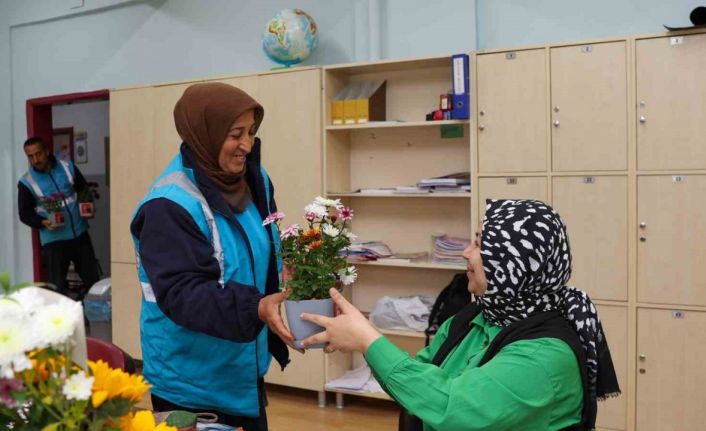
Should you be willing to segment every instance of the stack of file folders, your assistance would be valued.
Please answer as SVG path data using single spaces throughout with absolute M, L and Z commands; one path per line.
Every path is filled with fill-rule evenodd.
M 382 241 L 367 241 L 365 242 L 354 242 L 343 251 L 349 261 L 369 261 L 392 256 L 393 254 L 390 248 Z
M 433 262 L 435 263 L 453 265 L 465 265 L 466 262 L 462 255 L 463 250 L 467 248 L 470 244 L 470 240 L 468 239 L 452 237 L 444 235 L 436 239 L 434 253 Z
M 470 181 L 470 172 L 460 172 L 438 177 L 426 178 L 420 180 L 416 183 L 418 188 L 428 190 L 432 192 L 443 192 L 447 193 L 454 192 L 470 192 L 471 188 Z

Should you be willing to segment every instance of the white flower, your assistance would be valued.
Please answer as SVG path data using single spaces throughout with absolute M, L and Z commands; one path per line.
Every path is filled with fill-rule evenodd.
M 0 320 L 0 366 L 9 366 L 18 356 L 23 355 L 27 351 L 33 349 L 33 339 L 28 323 L 25 319 L 20 319 L 16 320 L 4 318 Z
M 62 392 L 68 400 L 88 400 L 92 393 L 92 386 L 94 381 L 94 377 L 88 377 L 83 370 L 71 376 L 66 380 L 62 389 Z
M 35 286 L 27 286 L 29 287 L 22 288 L 12 294 L 11 297 L 19 302 L 26 312 L 31 312 L 35 310 L 44 305 L 44 300 L 39 293 L 39 288 Z
M 13 364 L 13 369 L 17 372 L 21 372 L 32 368 L 32 363 L 28 356 L 23 354 L 14 358 L 12 362 Z
M 326 207 L 316 203 L 312 203 L 312 204 L 307 205 L 304 209 L 306 213 L 310 213 L 314 214 L 317 218 L 320 218 L 325 216 L 329 213 Z
M 340 234 L 340 230 L 332 225 L 328 224 L 324 224 L 322 228 L 322 232 L 326 235 L 330 237 L 335 237 L 339 235 Z
M 351 232 L 346 230 L 345 229 L 344 234 L 351 242 L 352 242 L 356 240 L 357 238 L 357 236 Z
M 357 278 L 357 269 L 353 266 L 349 266 L 349 267 L 339 270 L 338 273 L 339 278 L 342 284 L 347 286 L 355 282 Z
M 314 201 L 313 204 L 317 204 L 328 208 L 329 207 L 334 207 L 337 209 L 341 209 L 343 206 L 339 199 L 331 200 L 333 199 L 327 199 L 320 196 L 317 196 Z
M 37 334 L 41 336 L 41 342 L 51 345 L 57 345 L 68 340 L 77 327 L 82 311 L 80 303 L 72 301 L 68 299 L 61 299 L 57 303 L 45 306 L 37 310 L 35 321 Z

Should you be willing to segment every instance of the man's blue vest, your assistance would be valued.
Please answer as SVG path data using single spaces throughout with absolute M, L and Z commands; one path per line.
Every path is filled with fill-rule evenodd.
M 176 404 L 196 409 L 215 409 L 229 414 L 256 417 L 260 415 L 257 382 L 267 372 L 271 359 L 267 343 L 267 326 L 263 329 L 253 342 L 239 343 L 192 331 L 176 324 L 163 313 L 157 304 L 154 292 L 141 262 L 139 239 L 133 236 L 137 258 L 139 280 L 142 288 L 141 329 L 141 344 L 144 363 L 143 375 L 152 386 L 152 392 Z M 251 260 L 248 243 L 230 221 L 220 214 L 211 210 L 206 200 L 196 185 L 193 170 L 183 166 L 182 155 L 177 155 L 153 185 L 147 195 L 139 204 L 135 216 L 146 202 L 159 198 L 166 198 L 178 204 L 188 212 L 203 234 L 212 244 L 215 258 L 221 269 L 219 283 L 222 287 L 229 281 L 257 287 L 264 294 L 269 258 Z M 244 212 L 236 215 L 236 219 L 250 238 L 253 256 L 269 256 L 269 249 L 261 246 L 270 242 L 267 233 L 262 226 L 262 218 L 251 202 Z M 279 234 L 271 224 L 274 247 L 279 247 Z M 269 179 L 262 169 L 266 190 L 269 195 Z M 211 316 L 202 316 L 205 320 Z
M 21 183 L 25 185 L 33 194 L 37 205 L 34 209 L 38 215 L 44 218 L 48 218 L 49 214 L 43 206 L 43 199 L 55 193 L 59 192 L 63 194 L 63 210 L 65 214 L 65 226 L 51 230 L 44 228 L 40 228 L 40 241 L 43 246 L 56 241 L 73 239 L 88 231 L 88 224 L 85 219 L 80 217 L 76 191 L 74 189 L 75 168 L 73 163 L 55 159 L 49 171 L 45 172 L 39 171 L 31 167 L 20 179 Z

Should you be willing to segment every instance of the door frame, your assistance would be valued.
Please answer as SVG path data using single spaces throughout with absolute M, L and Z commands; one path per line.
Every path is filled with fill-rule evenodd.
M 27 137 L 39 137 L 49 146 L 49 150 L 53 151 L 52 105 L 69 104 L 75 102 L 80 102 L 109 100 L 109 90 L 105 89 L 87 92 L 73 93 L 28 99 L 26 103 Z M 37 229 L 32 229 L 32 236 L 33 264 L 33 275 L 35 281 L 42 281 L 46 279 L 44 272 L 42 271 L 41 252 L 41 247 L 39 239 L 39 233 Z

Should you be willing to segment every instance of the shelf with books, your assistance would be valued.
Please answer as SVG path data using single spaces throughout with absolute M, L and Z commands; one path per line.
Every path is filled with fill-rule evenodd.
M 326 131 L 345 131 L 369 129 L 402 128 L 432 127 L 437 126 L 464 125 L 469 124 L 469 120 L 443 120 L 439 121 L 389 121 L 371 122 L 362 124 L 344 125 L 332 125 L 326 126 Z
M 466 271 L 466 265 L 447 264 L 443 264 L 428 260 L 408 262 L 400 262 L 393 259 L 388 260 L 384 259 L 378 259 L 380 260 L 362 261 L 351 261 L 352 265 L 375 266 L 407 268 L 432 269 L 455 271 Z
M 460 198 L 471 199 L 471 193 L 465 192 L 455 192 L 451 193 L 447 192 L 437 193 L 396 193 L 392 191 L 388 193 L 378 192 L 331 192 L 327 193 L 328 196 L 334 198 L 343 198 L 347 197 L 352 198 Z
M 429 258 L 434 252 L 432 237 L 443 234 L 453 237 L 471 238 L 471 191 L 425 193 L 414 189 L 420 180 L 441 177 L 454 173 L 469 173 L 471 165 L 470 120 L 425 121 L 425 115 L 438 108 L 440 95 L 447 94 L 452 87 L 452 61 L 447 57 L 339 66 L 323 68 L 324 92 L 322 99 L 324 107 L 324 188 L 327 197 L 340 200 L 355 211 L 350 228 L 358 237 L 358 241 L 381 241 L 397 256 L 426 252 L 427 257 L 407 261 L 403 259 L 352 262 L 358 269 L 358 281 L 343 293 L 364 313 L 373 311 L 383 296 L 400 297 L 417 295 L 433 298 L 450 282 L 455 272 L 466 271 L 465 265 L 436 263 Z M 374 81 L 385 80 L 386 98 L 386 121 L 344 125 L 332 125 L 331 102 L 344 88 L 357 81 Z M 361 355 L 328 354 L 326 381 L 330 382 L 363 365 L 365 361 Z M 423 332 L 382 330 L 383 334 L 404 350 L 413 355 L 424 346 L 425 338 Z M 385 394 L 326 390 L 332 392 L 389 399 Z

